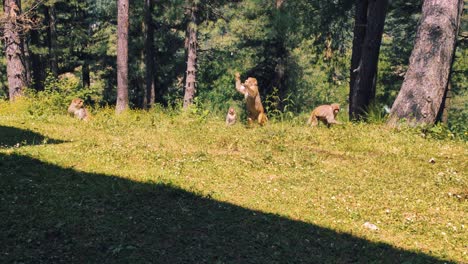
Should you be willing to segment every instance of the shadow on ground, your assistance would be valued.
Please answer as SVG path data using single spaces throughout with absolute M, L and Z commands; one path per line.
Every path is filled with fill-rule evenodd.
M 18 146 L 16 147 L 27 145 L 38 145 L 46 143 L 49 144 L 54 144 L 63 143 L 63 141 L 59 140 L 50 139 L 42 135 L 32 131 L 28 130 L 21 129 L 13 127 L 3 126 L 0 125 L 0 149 Z
M 0 263 L 447 263 L 427 255 L 401 250 L 384 243 L 375 243 L 349 235 L 275 215 L 247 209 L 227 203 L 220 202 L 168 185 L 153 183 L 139 183 L 109 175 L 87 173 L 59 167 L 25 156 L 0 154 L 0 246 Z

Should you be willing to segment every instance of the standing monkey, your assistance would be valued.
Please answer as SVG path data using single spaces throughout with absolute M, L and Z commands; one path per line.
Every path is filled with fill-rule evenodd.
M 243 94 L 245 99 L 246 103 L 248 118 L 248 123 L 251 124 L 256 121 L 263 126 L 268 120 L 263 107 L 260 96 L 258 88 L 258 84 L 256 78 L 250 77 L 243 83 L 241 83 L 240 74 L 236 72 L 235 76 L 236 90 L 242 94 Z
M 90 115 L 86 108 L 83 106 L 84 102 L 83 100 L 79 98 L 74 98 L 68 108 L 68 113 L 81 120 L 89 121 Z
M 312 112 L 309 119 L 308 118 L 307 124 L 313 126 L 317 126 L 319 121 L 322 121 L 328 128 L 332 124 L 341 124 L 340 122 L 336 121 L 336 117 L 339 111 L 340 111 L 340 107 L 339 104 L 333 103 L 335 104 L 327 105 L 321 105 L 315 108 Z
M 236 113 L 234 109 L 235 108 L 230 107 L 226 116 L 226 124 L 227 126 L 234 125 L 236 122 L 236 117 L 237 119 Z

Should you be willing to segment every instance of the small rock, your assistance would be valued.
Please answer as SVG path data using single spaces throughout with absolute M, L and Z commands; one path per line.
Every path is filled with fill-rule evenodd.
M 429 163 L 435 163 L 435 159 L 433 158 L 432 157 L 429 161 Z
M 378 230 L 378 227 L 376 225 L 369 222 L 365 222 L 363 225 L 364 227 L 373 231 Z

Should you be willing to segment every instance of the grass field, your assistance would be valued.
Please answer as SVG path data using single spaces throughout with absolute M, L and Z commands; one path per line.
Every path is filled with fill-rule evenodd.
M 63 114 L 38 115 L 28 111 L 28 106 L 0 104 L 0 263 L 468 263 L 468 216 L 467 143 L 462 141 L 436 140 L 422 137 L 415 129 L 391 130 L 382 125 L 366 124 L 348 124 L 331 128 L 308 128 L 301 122 L 271 122 L 265 127 L 247 128 L 241 124 L 226 128 L 222 116 L 203 118 L 190 114 L 159 111 L 141 112 L 135 111 L 116 117 L 112 110 L 100 109 L 90 122 L 81 122 Z M 363 225 L 368 221 L 379 228 L 373 231 Z

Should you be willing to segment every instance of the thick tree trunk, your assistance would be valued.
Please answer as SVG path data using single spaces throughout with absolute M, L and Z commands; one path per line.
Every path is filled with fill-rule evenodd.
M 4 0 L 4 10 L 6 17 L 6 22 L 4 26 L 5 55 L 6 59 L 7 75 L 9 90 L 9 97 L 10 101 L 14 101 L 17 97 L 22 96 L 24 88 L 26 84 L 26 72 L 24 64 L 24 53 L 22 46 L 23 42 L 21 38 L 19 22 L 17 19 L 21 12 L 20 0 Z
M 49 64 L 50 70 L 54 77 L 58 77 L 58 68 L 57 51 L 56 53 L 57 47 L 57 39 L 56 22 L 56 18 L 55 7 L 53 3 L 51 6 L 46 7 L 45 12 L 46 10 L 46 19 L 48 24 L 47 31 L 47 39 L 49 54 Z
M 356 78 L 358 74 L 358 69 L 361 58 L 362 51 L 362 47 L 366 35 L 367 21 L 367 16 L 368 0 L 356 0 L 355 13 L 354 35 L 353 40 L 352 53 L 350 73 L 350 92 L 349 101 L 350 109 L 349 114 L 352 121 L 355 117 L 350 114 L 355 112 L 354 108 L 351 112 L 351 106 L 354 106 L 353 97 L 350 95 L 354 94 L 354 86 Z
M 128 92 L 128 41 L 129 19 L 129 0 L 118 0 L 118 12 L 117 45 L 117 93 L 116 112 L 120 113 L 128 108 L 129 103 Z
M 147 109 L 151 108 L 155 102 L 155 93 L 154 70 L 155 66 L 154 59 L 154 47 L 153 43 L 154 39 L 154 28 L 152 20 L 153 0 L 145 0 L 145 60 L 146 68 L 145 75 L 146 91 L 145 95 L 144 106 Z
M 356 52 L 355 61 L 352 62 L 351 77 L 352 86 L 350 89 L 350 106 L 349 108 L 350 120 L 357 120 L 361 119 L 365 116 L 368 109 L 375 96 L 375 88 L 376 82 L 378 61 L 384 25 L 388 3 L 388 0 L 374 0 L 367 3 L 367 21 L 364 40 L 362 43 L 360 54 Z M 360 3 L 357 1 L 356 19 L 355 30 L 358 30 L 353 41 L 353 50 L 358 49 L 355 45 L 362 37 L 362 29 L 358 29 L 364 21 L 363 17 L 363 13 L 366 3 Z M 358 54 L 360 56 L 358 66 L 359 67 L 355 68 Z
M 408 69 L 400 91 L 392 107 L 388 123 L 391 127 L 397 125 L 399 120 L 405 118 L 409 125 L 428 124 L 434 124 L 438 115 L 448 84 L 450 71 L 455 49 L 456 39 L 463 7 L 463 0 L 447 0 L 443 1 L 435 0 L 425 0 L 422 9 L 422 16 L 415 40 L 415 44 L 411 55 Z
M 186 108 L 193 103 L 196 91 L 197 57 L 197 3 L 193 0 L 187 0 L 189 9 L 188 13 L 189 21 L 187 25 L 187 39 L 186 43 L 187 53 L 187 63 L 186 80 L 183 107 Z
M 32 76 L 32 80 L 34 88 L 36 91 L 40 91 L 44 90 L 44 82 L 46 73 L 45 71 L 45 67 L 43 67 L 43 60 L 42 55 L 31 52 L 30 56 L 31 64 Z M 39 32 L 36 30 L 32 30 L 30 34 L 31 40 L 31 45 L 36 47 L 41 45 L 40 40 Z

